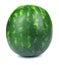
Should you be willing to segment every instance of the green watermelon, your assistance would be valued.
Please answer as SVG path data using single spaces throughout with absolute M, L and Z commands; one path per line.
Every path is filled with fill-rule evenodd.
M 14 10 L 10 17 L 9 17 L 6 30 L 6 35 L 8 43 L 11 49 L 18 54 L 25 57 L 34 57 L 39 55 L 43 53 L 48 47 L 51 41 L 52 37 L 52 24 L 49 14 L 48 15 L 47 11 L 40 7 L 33 5 L 23 5 L 25 6 L 21 6 Z

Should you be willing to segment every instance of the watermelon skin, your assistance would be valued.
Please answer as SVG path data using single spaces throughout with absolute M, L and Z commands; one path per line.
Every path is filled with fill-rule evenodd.
M 52 24 L 49 14 L 48 15 L 47 11 L 40 7 L 33 5 L 24 5 L 26 6 L 21 6 L 14 10 L 10 17 L 9 17 L 6 30 L 6 35 L 8 43 L 11 49 L 18 54 L 25 57 L 34 57 L 39 55 L 43 53 L 48 47 L 51 41 L 52 37 Z

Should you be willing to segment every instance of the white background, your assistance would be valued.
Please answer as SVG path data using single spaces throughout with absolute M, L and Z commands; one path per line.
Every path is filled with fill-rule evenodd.
M 37 65 L 35 64 L 40 65 L 59 65 L 59 4 L 58 0 L 0 0 L 0 65 Z M 24 5 L 29 5 L 27 4 L 37 5 L 42 7 L 47 10 L 50 15 L 53 25 L 53 35 L 51 43 L 48 49 L 40 56 L 33 58 L 24 58 L 19 56 L 10 49 L 7 42 L 6 37 L 6 26 L 8 19 L 10 15 L 15 9 L 16 8 L 19 6 Z

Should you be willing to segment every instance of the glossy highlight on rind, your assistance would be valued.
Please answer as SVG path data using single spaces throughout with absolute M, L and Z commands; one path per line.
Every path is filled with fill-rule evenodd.
M 23 5 L 25 6 L 21 6 L 14 10 L 10 17 L 9 18 L 7 25 L 6 31 L 6 35 L 8 43 L 11 49 L 18 54 L 25 57 L 30 57 L 37 56 L 43 53 L 48 47 L 51 41 L 52 37 L 52 24 L 49 14 L 48 15 L 47 11 L 40 7 L 33 5 Z

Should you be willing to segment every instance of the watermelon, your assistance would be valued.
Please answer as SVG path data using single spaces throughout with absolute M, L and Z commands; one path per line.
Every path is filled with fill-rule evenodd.
M 7 26 L 6 29 L 6 35 L 8 43 L 10 47 L 13 51 L 21 56 L 26 57 L 33 57 L 41 55 L 48 47 L 51 41 L 52 37 L 52 23 L 49 15 L 47 11 L 44 9 L 38 6 L 32 5 L 23 5 L 25 6 L 21 6 L 15 9 L 12 13 L 8 20 Z

